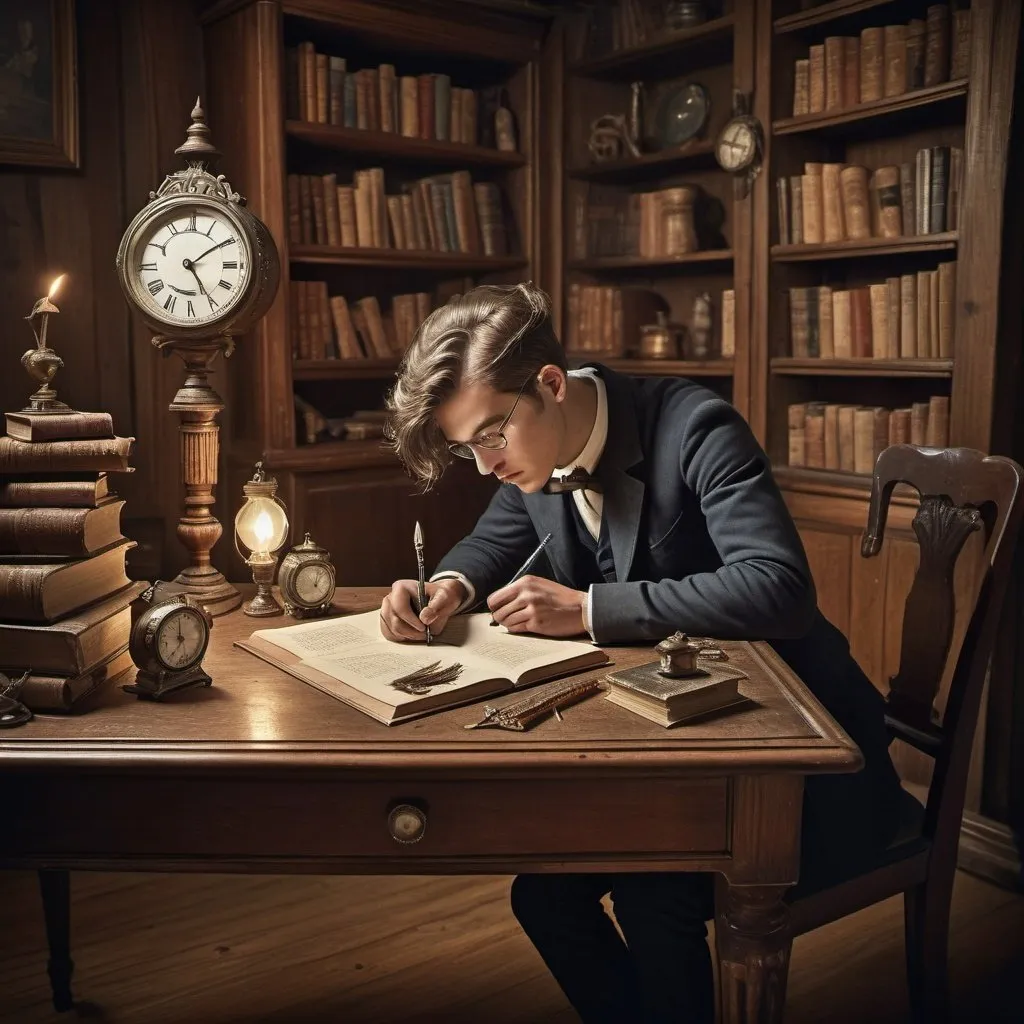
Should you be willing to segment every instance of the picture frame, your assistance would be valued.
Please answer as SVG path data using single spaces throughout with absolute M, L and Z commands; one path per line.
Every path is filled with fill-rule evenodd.
M 75 0 L 5 0 L 0 7 L 0 165 L 19 165 L 46 168 L 77 169 L 80 163 L 78 109 L 77 54 Z

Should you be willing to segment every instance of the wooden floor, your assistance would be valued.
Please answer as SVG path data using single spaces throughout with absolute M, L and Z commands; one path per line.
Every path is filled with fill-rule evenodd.
M 21 1024 L 88 1019 L 119 1024 L 342 1024 L 568 1024 L 577 1019 L 512 918 L 507 901 L 509 878 L 473 877 L 317 878 L 83 874 L 73 876 L 73 933 L 77 997 L 87 1003 L 74 1014 L 57 1015 L 49 1005 L 41 915 L 34 873 L 0 873 L 0 1021 Z M 906 1020 L 901 902 L 894 899 L 795 942 L 786 1024 L 895 1024 Z M 951 974 L 956 1022 L 1022 1021 L 1019 978 L 1024 970 L 1024 898 L 960 874 L 954 897 L 951 951 Z

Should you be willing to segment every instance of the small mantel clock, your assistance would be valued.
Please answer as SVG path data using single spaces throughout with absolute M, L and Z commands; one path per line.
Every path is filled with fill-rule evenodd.
M 331 608 L 336 586 L 336 576 L 329 552 L 311 540 L 310 535 L 307 531 L 303 542 L 293 547 L 282 561 L 278 577 L 278 581 L 286 612 L 294 617 L 301 618 L 327 614 Z
M 223 532 L 212 511 L 217 477 L 219 428 L 215 420 L 224 403 L 206 378 L 218 353 L 230 356 L 236 338 L 250 329 L 265 313 L 275 298 L 280 278 L 279 254 L 271 234 L 222 174 L 215 175 L 208 167 L 218 158 L 198 97 L 184 143 L 175 150 L 187 166 L 168 175 L 131 222 L 122 237 L 116 259 L 117 276 L 126 299 L 154 333 L 153 344 L 165 354 L 173 351 L 185 362 L 185 380 L 169 408 L 180 415 L 181 473 L 185 485 L 184 512 L 177 525 L 177 535 L 190 555 L 190 563 L 176 579 L 215 616 L 239 606 L 242 597 L 211 564 L 210 552 Z

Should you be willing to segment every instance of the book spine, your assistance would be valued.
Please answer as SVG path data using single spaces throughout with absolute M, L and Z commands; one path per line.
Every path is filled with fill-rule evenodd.
M 7 473 L 35 472 L 52 473 L 65 471 L 126 472 L 131 471 L 127 463 L 135 437 L 92 440 L 58 441 L 31 443 L 18 441 L 8 437 L 0 437 L 0 471 Z
M 85 529 L 89 517 L 94 512 L 90 509 L 42 508 L 23 509 L 0 509 L 0 554 L 44 555 L 82 557 L 89 553 L 86 546 Z

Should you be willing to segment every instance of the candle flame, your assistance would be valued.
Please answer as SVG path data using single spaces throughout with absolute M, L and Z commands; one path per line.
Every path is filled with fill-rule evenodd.
M 260 546 L 262 551 L 273 534 L 274 530 L 273 524 L 270 516 L 268 512 L 264 510 L 257 517 L 253 527 L 254 533 Z
M 66 274 L 61 274 L 54 280 L 49 289 L 47 296 L 48 300 L 53 300 L 57 294 Z

